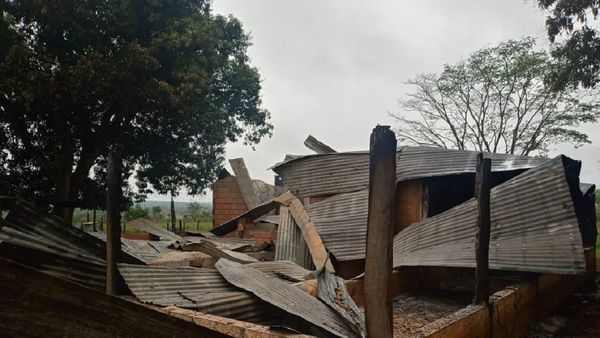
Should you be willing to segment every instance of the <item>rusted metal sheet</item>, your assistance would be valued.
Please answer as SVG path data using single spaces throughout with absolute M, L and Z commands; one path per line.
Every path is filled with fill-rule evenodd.
M 330 334 L 341 337 L 353 337 L 357 335 L 349 328 L 345 321 L 340 318 L 335 311 L 315 298 L 307 294 L 299 289 L 276 278 L 272 278 L 249 266 L 221 259 L 217 262 L 216 267 L 226 280 L 237 287 L 252 293 L 263 300 L 282 310 L 300 318 L 322 329 Z
M 310 253 L 299 228 L 296 224 L 288 208 L 282 206 L 280 209 L 280 218 L 277 235 L 277 239 L 275 247 L 275 261 L 287 260 L 291 261 L 305 268 L 310 269 L 314 267 Z
M 316 226 L 326 247 L 335 257 L 339 261 L 343 261 L 361 259 L 365 258 L 366 235 L 368 211 L 368 190 L 335 195 L 323 201 L 309 205 L 305 208 Z
M 271 168 L 282 177 L 284 186 L 300 198 L 314 196 L 352 192 L 366 189 L 368 185 L 368 152 L 350 152 L 331 154 L 320 154 L 301 156 L 277 164 Z M 426 147 L 402 147 L 397 154 L 397 166 L 396 173 L 397 181 L 402 181 L 418 178 L 452 175 L 463 173 L 474 173 L 477 152 Z M 485 158 L 492 158 L 492 171 L 496 172 L 529 169 L 548 161 L 548 159 L 522 156 L 490 153 L 484 153 Z
M 205 269 L 186 267 L 171 267 L 147 266 L 120 264 L 119 269 L 132 293 L 142 302 L 163 306 L 173 305 L 237 319 L 261 322 L 273 316 L 274 309 L 253 296 L 239 290 L 232 286 L 214 269 Z M 288 283 L 294 283 L 310 272 L 290 262 L 259 262 L 249 264 L 263 273 L 280 279 Z
M 578 178 L 581 164 L 562 155 L 543 165 L 530 170 L 492 189 L 491 194 L 491 231 L 489 257 L 489 268 L 494 269 L 569 274 L 578 274 L 586 272 L 582 239 L 572 193 L 580 193 Z M 445 212 L 411 225 L 396 235 L 394 239 L 394 267 L 418 265 L 433 266 L 475 267 L 475 242 L 477 211 L 477 202 L 473 199 Z
M 317 279 L 317 292 L 318 298 L 336 311 L 342 317 L 359 336 L 366 337 L 365 318 L 363 312 L 356 304 L 347 291 L 344 279 L 337 276 L 324 270 L 319 272 Z
M 0 310 L 0 335 L 11 337 L 164 337 L 226 337 L 220 333 L 148 308 L 142 305 L 116 297 L 109 296 L 103 293 L 39 272 L 3 258 L 0 258 Z

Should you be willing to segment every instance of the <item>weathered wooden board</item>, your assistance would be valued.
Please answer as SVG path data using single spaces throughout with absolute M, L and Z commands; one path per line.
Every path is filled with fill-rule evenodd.
M 234 172 L 241 192 L 247 207 L 250 209 L 255 208 L 259 204 L 257 195 L 254 189 L 253 183 L 245 164 L 243 158 L 238 158 L 229 160 L 231 166 Z
M 318 154 L 335 153 L 337 152 L 334 149 L 323 143 L 311 135 L 309 135 L 304 142 L 304 145 Z
M 318 270 L 324 267 L 330 272 L 334 272 L 334 268 L 329 259 L 327 251 L 323 243 L 319 233 L 315 225 L 311 220 L 300 200 L 292 194 L 288 192 L 281 195 L 274 200 L 288 208 L 293 218 L 300 229 L 306 242 L 316 268 Z
M 230 283 L 236 286 L 252 293 L 263 300 L 328 332 L 336 336 L 343 337 L 353 337 L 357 336 L 348 326 L 344 320 L 338 316 L 336 312 L 315 298 L 295 287 L 275 278 L 270 277 L 251 267 L 223 259 L 220 259 L 215 266 L 224 278 Z

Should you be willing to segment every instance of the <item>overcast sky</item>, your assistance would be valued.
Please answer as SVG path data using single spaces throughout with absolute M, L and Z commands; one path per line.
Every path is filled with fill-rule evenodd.
M 402 82 L 420 73 L 441 71 L 443 65 L 455 63 L 479 48 L 495 45 L 504 40 L 532 36 L 537 38 L 540 47 L 547 46 L 544 24 L 545 14 L 536 7 L 533 0 L 459 0 L 397 1 L 352 1 L 214 0 L 213 13 L 235 16 L 243 23 L 245 30 L 251 34 L 253 44 L 248 50 L 253 65 L 259 68 L 263 81 L 263 105 L 271 112 L 274 129 L 273 137 L 262 141 L 254 150 L 241 144 L 227 145 L 227 158 L 244 157 L 252 177 L 272 183 L 274 173 L 266 169 L 284 158 L 285 154 L 306 154 L 311 152 L 302 143 L 309 133 L 339 151 L 368 149 L 370 132 L 376 124 L 393 124 L 387 113 L 402 111 L 397 101 L 409 90 Z M 582 181 L 598 183 L 600 148 L 599 124 L 582 128 L 588 131 L 594 143 L 576 150 L 571 145 L 558 145 L 550 155 L 564 154 L 583 161 Z M 206 196 L 192 198 L 183 194 L 178 200 L 192 200 L 210 201 L 210 193 Z

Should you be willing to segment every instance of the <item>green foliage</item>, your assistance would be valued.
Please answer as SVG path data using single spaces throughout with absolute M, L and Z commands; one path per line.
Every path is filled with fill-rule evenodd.
M 556 46 L 552 53 L 555 58 L 560 62 L 561 67 L 557 69 L 549 77 L 550 82 L 559 89 L 571 85 L 581 85 L 585 87 L 593 87 L 598 83 L 600 67 L 600 38 L 597 31 L 593 26 L 592 19 L 596 19 L 600 8 L 600 2 L 596 0 L 563 1 L 555 0 L 538 0 L 539 7 L 550 11 L 546 21 L 547 34 L 551 42 L 555 42 L 556 38 L 562 34 L 567 35 Z
M 548 145 L 563 142 L 571 143 L 576 146 L 590 142 L 587 135 L 577 130 L 579 124 L 598 121 L 600 107 L 596 102 L 598 97 L 591 90 L 556 89 L 546 83 L 546 78 L 558 67 L 545 51 L 535 50 L 535 41 L 529 37 L 518 41 L 510 40 L 493 47 L 481 49 L 456 65 L 445 65 L 441 74 L 422 74 L 407 82 L 415 88 L 401 103 L 406 110 L 413 115 L 393 115 L 400 122 L 399 135 L 401 141 L 450 148 L 528 155 L 535 152 L 544 154 L 548 149 Z
M 123 217 L 125 222 L 126 222 L 139 218 L 149 218 L 149 213 L 150 215 L 149 209 L 145 208 L 139 204 L 135 204 L 135 205 L 124 212 Z
M 139 193 L 135 196 L 124 181 L 126 197 L 141 199 L 150 192 L 175 193 L 182 188 L 197 195 L 213 180 L 223 159 L 225 143 L 243 139 L 251 146 L 272 131 L 268 112 L 261 107 L 259 72 L 249 62 L 246 51 L 250 41 L 237 18 L 212 15 L 209 1 L 195 0 L 158 1 L 154 0 L 17 1 L 0 0 L 0 142 L 3 146 L 0 157 L 0 187 L 4 193 L 55 198 L 60 200 L 83 199 L 102 206 L 104 199 L 107 149 L 112 144 L 118 144 L 122 150 L 126 174 L 135 178 Z

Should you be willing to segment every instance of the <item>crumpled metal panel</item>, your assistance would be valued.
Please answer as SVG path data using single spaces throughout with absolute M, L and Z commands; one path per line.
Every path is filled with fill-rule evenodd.
M 284 186 L 300 198 L 314 196 L 344 193 L 368 189 L 369 163 L 369 155 L 368 151 L 328 154 L 317 154 L 298 157 L 275 165 L 271 168 L 282 177 Z M 403 181 L 412 179 L 474 172 L 477 152 L 461 150 L 453 150 L 429 147 L 407 147 L 399 149 L 397 157 L 397 181 Z M 492 172 L 520 170 L 532 168 L 548 161 L 546 158 L 530 157 L 515 155 L 484 153 L 484 157 L 492 159 Z
M 307 269 L 313 269 L 314 265 L 308 247 L 298 226 L 295 222 L 287 207 L 281 206 L 280 209 L 280 222 L 278 226 L 277 237 L 275 248 L 275 261 L 291 261 Z
M 353 337 L 358 336 L 334 310 L 314 297 L 299 289 L 278 279 L 270 277 L 247 265 L 243 265 L 223 259 L 221 259 L 214 265 L 228 282 L 255 295 L 266 302 L 303 320 L 318 327 L 328 333 L 340 337 Z
M 307 206 L 306 209 L 311 219 L 317 228 L 322 240 L 326 247 L 335 257 L 339 261 L 343 261 L 359 259 L 363 259 L 365 256 L 367 223 L 368 217 L 368 190 L 336 195 L 316 203 Z
M 232 286 L 220 274 L 217 270 L 186 267 L 143 266 L 139 265 L 119 264 L 119 270 L 133 294 L 142 302 L 163 306 L 173 305 L 216 315 L 224 316 L 246 321 L 263 322 L 274 315 L 274 308 L 261 301 L 257 298 Z M 268 275 L 276 277 L 288 283 L 293 283 L 299 280 L 303 280 L 303 276 L 311 272 L 298 266 L 292 262 L 281 261 L 279 262 L 262 262 L 246 264 Z
M 491 269 L 523 271 L 546 273 L 577 274 L 586 272 L 582 239 L 572 195 L 573 191 L 581 194 L 578 179 L 580 163 L 563 156 L 560 156 L 543 165 L 528 171 L 492 189 L 491 194 L 491 229 L 489 263 Z M 394 266 L 430 266 L 475 267 L 475 248 L 477 213 L 477 201 L 473 199 L 445 212 L 411 225 L 396 235 L 394 239 Z M 567 181 L 569 176 L 573 181 Z

